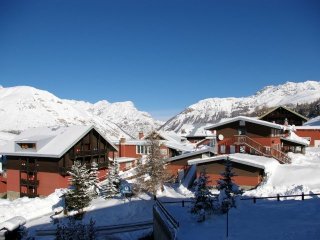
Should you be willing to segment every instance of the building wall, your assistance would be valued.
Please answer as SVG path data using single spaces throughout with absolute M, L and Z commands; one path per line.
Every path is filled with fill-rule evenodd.
M 320 140 L 320 129 L 297 129 L 295 133 L 299 136 L 302 137 L 309 137 L 311 138 L 310 147 L 314 147 L 315 145 L 315 140 Z
M 7 190 L 7 177 L 5 177 L 1 175 L 0 176 L 0 197 L 4 196 L 6 194 Z
M 39 181 L 39 185 L 37 189 L 37 191 L 38 195 L 42 196 L 46 196 L 49 195 L 55 191 L 55 189 L 62 188 L 67 188 L 69 185 L 69 180 L 68 182 L 69 176 L 61 176 L 60 174 L 56 173 L 42 172 L 38 172 L 37 177 L 37 178 Z
M 186 170 L 190 168 L 189 164 L 188 166 L 188 161 L 194 159 L 201 158 L 201 154 L 197 155 L 188 157 L 178 160 L 167 163 L 166 168 L 167 173 L 168 173 L 173 176 L 177 176 L 178 174 L 178 170 L 182 169 Z
M 248 188 L 253 188 L 257 186 L 261 181 L 262 180 L 262 176 L 261 176 L 263 171 L 261 169 L 237 163 L 232 163 L 233 171 L 236 175 L 233 179 L 234 183 L 235 183 L 241 187 Z M 224 161 L 216 161 L 218 162 L 207 163 L 197 166 L 197 177 L 199 176 L 201 171 L 205 169 L 209 177 L 209 185 L 212 186 L 216 186 L 219 179 L 222 178 L 221 173 L 225 171 Z

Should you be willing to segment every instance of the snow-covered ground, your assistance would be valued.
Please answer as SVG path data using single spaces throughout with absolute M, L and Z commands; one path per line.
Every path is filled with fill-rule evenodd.
M 300 198 L 278 202 L 274 200 L 258 200 L 256 204 L 251 201 L 237 200 L 237 209 L 231 209 L 229 217 L 230 222 L 229 239 L 320 239 L 320 217 L 319 210 L 320 197 L 306 197 L 304 202 Z M 244 197 L 257 196 L 272 196 L 280 194 L 320 193 L 320 148 L 308 148 L 306 154 L 291 154 L 292 164 L 288 165 L 272 164 L 266 169 L 267 178 L 257 189 L 246 192 Z M 134 198 L 130 201 L 121 199 L 110 199 L 106 200 L 101 198 L 94 199 L 85 216 L 84 221 L 89 221 L 90 217 L 95 220 L 97 226 L 102 226 L 131 223 L 145 221 L 152 219 L 152 213 L 153 199 L 147 195 L 142 195 Z M 35 198 L 35 199 L 22 198 L 14 201 L 0 200 L 0 223 L 15 216 L 23 216 L 27 221 L 27 226 L 31 235 L 38 229 L 54 229 L 55 227 L 53 219 L 62 215 L 53 217 L 54 209 L 61 206 L 61 191 L 57 191 L 44 199 Z M 201 238 L 206 239 L 225 239 L 226 215 L 214 215 L 208 216 L 206 222 L 198 223 L 195 217 L 190 212 L 190 206 L 183 207 L 180 205 L 164 204 L 179 222 L 178 238 L 184 240 Z M 194 195 L 182 185 L 178 187 L 166 187 L 164 192 L 158 194 L 162 201 L 178 199 L 189 199 Z M 136 239 L 147 232 L 134 232 L 117 234 L 117 239 Z

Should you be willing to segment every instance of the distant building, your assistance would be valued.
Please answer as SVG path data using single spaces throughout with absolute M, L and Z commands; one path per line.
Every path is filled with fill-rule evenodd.
M 46 127 L 29 129 L 21 133 L 18 137 L 1 148 L 0 155 L 6 156 L 7 161 L 5 173 L 0 180 L 5 183 L 7 198 L 12 199 L 24 196 L 32 197 L 41 196 L 46 196 L 54 192 L 58 188 L 65 188 L 69 186 L 68 177 L 68 172 L 76 159 L 89 168 L 93 161 L 97 162 L 101 179 L 104 175 L 105 177 L 109 162 L 108 154 L 113 155 L 118 150 L 116 146 L 92 126 L 70 126 L 68 127 L 58 127 L 54 128 Z
M 290 125 L 301 126 L 306 122 L 308 121 L 308 118 L 284 106 L 278 106 L 258 118 L 258 119 L 278 124 L 283 125 Z

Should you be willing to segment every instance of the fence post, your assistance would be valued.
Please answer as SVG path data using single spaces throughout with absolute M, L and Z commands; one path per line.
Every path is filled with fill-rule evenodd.
M 185 205 L 185 203 L 183 199 L 182 201 L 182 207 L 186 206 Z
M 304 192 L 302 192 L 302 196 L 301 194 L 302 197 L 302 200 L 304 200 Z
M 277 194 L 277 201 L 280 201 L 280 196 L 281 195 Z
M 155 194 L 154 196 L 154 200 L 157 200 L 157 198 Z
M 253 202 L 255 205 L 256 201 L 256 197 L 253 197 Z

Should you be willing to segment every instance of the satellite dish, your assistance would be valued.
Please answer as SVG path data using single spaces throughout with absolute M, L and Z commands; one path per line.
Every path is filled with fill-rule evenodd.
M 218 135 L 218 140 L 222 141 L 224 138 L 225 137 L 221 134 Z

